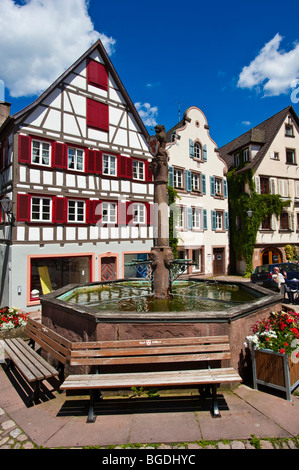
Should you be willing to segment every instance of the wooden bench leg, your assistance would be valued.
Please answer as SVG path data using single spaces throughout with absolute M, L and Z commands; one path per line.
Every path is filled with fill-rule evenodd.
M 94 390 L 92 389 L 91 388 L 89 392 L 90 394 L 90 399 L 89 410 L 87 419 L 87 423 L 94 423 L 96 420 L 96 416 L 94 410 L 95 398 L 94 394 Z
M 212 395 L 213 405 L 212 416 L 215 418 L 220 418 L 221 416 L 218 405 L 217 392 L 217 384 L 213 384 L 212 387 Z
M 39 401 L 40 391 L 40 387 L 41 381 L 37 380 L 33 383 L 33 392 L 31 396 L 29 398 L 28 402 L 28 406 L 32 406 L 33 404 L 38 402 Z

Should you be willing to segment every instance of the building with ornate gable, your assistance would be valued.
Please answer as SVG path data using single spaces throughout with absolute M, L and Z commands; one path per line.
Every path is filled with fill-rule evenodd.
M 229 261 L 229 228 L 227 182 L 226 177 L 227 165 L 220 157 L 216 144 L 210 136 L 208 123 L 204 113 L 198 108 L 194 106 L 187 109 L 182 120 L 167 133 L 169 143 L 167 147 L 169 155 L 169 184 L 177 191 L 179 198 L 176 203 L 177 208 L 176 221 L 176 226 L 178 238 L 178 250 L 180 258 L 192 260 L 195 265 L 189 268 L 189 273 L 216 275 L 222 275 L 227 273 Z

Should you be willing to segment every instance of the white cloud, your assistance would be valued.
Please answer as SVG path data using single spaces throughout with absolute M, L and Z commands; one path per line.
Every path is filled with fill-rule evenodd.
M 242 121 L 242 124 L 245 126 L 250 126 L 251 124 L 251 122 L 249 121 Z
M 38 95 L 43 91 L 70 66 L 97 40 L 101 39 L 108 53 L 112 53 L 115 40 L 96 31 L 88 13 L 88 0 L 25 0 L 22 5 L 16 3 L 12 0 L 0 0 L 0 77 L 5 83 L 12 97 Z
M 242 88 L 257 89 L 259 92 L 262 88 L 265 96 L 276 96 L 289 92 L 295 80 L 299 78 L 299 44 L 294 44 L 292 49 L 287 52 L 279 49 L 281 42 L 283 38 L 277 33 L 260 51 L 256 58 L 247 66 L 245 66 L 239 76 L 238 87 Z
M 149 103 L 142 103 L 138 102 L 134 104 L 141 118 L 146 126 L 153 126 L 157 125 L 156 118 L 158 114 L 158 109 L 157 105 L 152 107 Z

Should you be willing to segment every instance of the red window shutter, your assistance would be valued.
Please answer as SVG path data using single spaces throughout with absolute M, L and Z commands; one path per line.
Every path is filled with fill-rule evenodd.
M 66 168 L 67 164 L 67 146 L 66 144 L 54 142 L 52 146 L 52 166 L 56 168 L 62 169 Z
M 130 224 L 132 224 L 133 220 L 133 203 L 128 201 L 126 203 L 126 221 L 127 225 Z
M 106 104 L 87 98 L 87 126 L 91 127 L 105 131 L 109 131 L 109 108 Z
M 86 158 L 85 167 L 85 171 L 88 173 L 94 173 L 95 171 L 95 151 L 90 149 L 88 149 L 85 153 Z
M 92 85 L 103 89 L 107 91 L 108 87 L 108 76 L 107 71 L 104 65 L 98 62 L 91 59 L 88 60 L 87 69 L 87 77 L 88 83 Z
M 19 163 L 31 163 L 31 136 L 19 135 L 18 144 L 18 159 Z
M 31 196 L 28 194 L 18 194 L 17 197 L 17 220 L 21 222 L 26 222 L 30 221 L 30 214 Z
M 127 224 L 127 203 L 125 202 L 118 202 L 118 225 L 121 226 L 126 226 Z
M 145 177 L 147 182 L 152 182 L 153 180 L 153 175 L 151 170 L 149 166 L 150 166 L 150 163 L 146 161 L 145 164 Z
M 118 158 L 118 177 L 123 178 L 128 178 L 132 179 L 133 173 L 133 163 L 131 158 L 119 155 Z
M 95 200 L 94 203 L 94 223 L 98 223 L 100 224 L 102 220 L 102 201 L 100 200 Z
M 95 201 L 93 200 L 87 200 L 86 203 L 86 223 L 89 224 L 95 224 Z
M 95 151 L 95 173 L 100 174 L 102 174 L 102 152 L 100 151 Z
M 53 197 L 53 222 L 59 224 L 65 224 L 67 221 L 67 198 L 61 198 L 57 196 Z
M 154 210 L 154 204 L 146 203 L 146 209 L 147 225 L 151 226 L 152 224 L 153 226 Z

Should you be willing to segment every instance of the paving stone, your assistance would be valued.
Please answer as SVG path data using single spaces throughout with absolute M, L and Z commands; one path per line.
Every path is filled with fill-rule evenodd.
M 7 430 L 15 426 L 16 426 L 15 422 L 11 420 L 6 420 L 8 421 L 5 421 L 1 424 L 3 429 L 6 430 Z
M 22 448 L 25 449 L 34 449 L 34 444 L 32 442 L 28 441 L 22 445 Z
M 0 447 L 1 447 L 5 444 L 6 444 L 9 439 L 8 435 L 7 437 L 2 438 L 0 441 Z
M 26 434 L 22 434 L 18 436 L 17 439 L 19 442 L 23 442 L 27 440 L 28 440 L 28 436 Z
M 245 449 L 252 449 L 256 450 L 256 448 L 248 441 L 246 441 L 245 444 Z
M 10 434 L 13 438 L 17 438 L 22 432 L 23 431 L 19 428 L 18 428 L 14 429 L 14 430 L 10 432 Z
M 244 443 L 240 441 L 232 441 L 231 444 L 231 448 L 234 449 L 244 449 L 245 447 Z
M 0 416 L 5 414 L 5 412 L 1 407 L 0 410 Z
M 218 449 L 231 449 L 231 445 L 229 444 L 225 444 L 222 442 L 218 442 Z
M 188 445 L 188 449 L 202 449 L 204 448 L 200 445 L 195 443 L 191 443 L 189 444 Z
M 288 443 L 290 449 L 297 449 L 296 444 L 293 442 L 295 441 L 289 440 Z
M 273 445 L 270 441 L 264 440 L 262 440 L 260 441 L 261 449 L 272 449 L 273 451 Z

